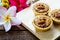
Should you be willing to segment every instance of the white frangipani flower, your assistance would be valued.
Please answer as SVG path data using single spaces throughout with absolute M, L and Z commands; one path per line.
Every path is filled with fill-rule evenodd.
M 16 16 L 16 8 L 17 7 L 13 6 L 11 7 L 7 10 L 6 8 L 2 7 L 0 7 L 0 25 L 4 25 L 5 30 L 6 32 L 10 30 L 12 25 L 17 25 L 21 24 L 21 20 L 18 20 Z

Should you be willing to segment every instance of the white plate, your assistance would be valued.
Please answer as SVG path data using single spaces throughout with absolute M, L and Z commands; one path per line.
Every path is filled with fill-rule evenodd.
M 55 9 L 59 9 L 60 7 L 60 0 L 41 0 L 37 2 L 32 5 L 31 6 L 31 7 L 25 9 L 17 14 L 17 18 L 22 20 L 22 22 L 25 27 L 26 28 L 31 32 L 38 38 L 41 40 L 53 40 L 59 36 L 60 36 L 60 27 L 54 26 L 48 31 L 46 32 L 36 32 L 36 30 L 34 26 L 33 27 L 32 22 L 35 16 L 34 15 L 33 11 L 32 10 L 32 6 L 37 3 L 40 2 L 42 2 L 48 4 L 50 6 L 51 10 Z

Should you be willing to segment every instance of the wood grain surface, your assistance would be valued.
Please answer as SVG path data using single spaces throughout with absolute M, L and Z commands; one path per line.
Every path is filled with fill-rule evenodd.
M 13 26 L 9 32 L 5 32 L 4 30 L 0 30 L 0 40 L 40 40 L 37 38 L 31 33 L 21 25 L 20 24 L 19 28 L 15 26 Z

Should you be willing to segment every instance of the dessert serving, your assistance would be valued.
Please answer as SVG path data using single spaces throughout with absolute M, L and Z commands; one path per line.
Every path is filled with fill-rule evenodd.
M 39 38 L 40 40 L 55 40 L 58 37 L 60 36 L 60 25 L 58 25 L 56 24 L 56 25 L 55 24 L 53 25 L 53 21 L 58 22 L 60 24 L 59 22 L 60 22 L 59 20 L 60 20 L 60 11 L 58 11 L 60 9 L 60 0 L 40 0 L 40 1 L 36 2 L 26 9 L 18 13 L 18 15 L 17 15 L 18 17 L 17 18 L 20 19 L 21 17 L 23 25 L 24 27 L 27 28 L 31 33 L 33 33 L 37 38 Z M 40 6 L 37 6 L 39 3 L 42 3 L 45 4 L 45 3 L 49 5 L 46 8 L 47 11 L 44 11 L 44 9 L 45 7 L 43 6 L 43 7 L 41 6 L 41 7 Z M 39 9 L 38 7 L 40 7 Z M 58 8 L 57 10 L 56 8 Z M 41 14 L 43 14 L 42 16 Z M 27 20 L 27 19 L 29 19 Z M 56 21 L 56 20 L 58 20 Z M 41 8 L 42 7 L 42 8 Z M 54 9 L 54 10 L 53 9 Z M 55 9 L 56 9 L 56 10 Z M 53 11 L 52 11 L 53 10 Z M 46 14 L 45 13 L 46 13 Z M 48 15 L 47 14 L 48 14 Z M 47 16 L 46 16 L 47 15 Z
M 49 14 L 55 23 L 60 24 L 60 9 L 56 9 L 54 10 Z
M 48 5 L 44 3 L 38 3 L 33 6 L 33 11 L 35 14 L 36 15 L 41 15 L 39 14 L 47 15 L 49 13 L 49 9 L 50 10 Z
M 33 21 L 33 25 L 36 29 L 38 31 L 46 31 L 51 28 L 51 27 L 53 23 L 52 19 L 50 17 L 43 15 L 39 15 L 41 16 L 36 16 L 36 17 Z

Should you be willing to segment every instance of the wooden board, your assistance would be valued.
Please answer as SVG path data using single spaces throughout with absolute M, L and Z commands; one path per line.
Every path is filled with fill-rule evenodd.
M 19 31 L 21 30 L 17 31 L 12 31 L 12 30 L 6 33 L 5 31 L 0 31 L 0 40 L 40 40 L 37 38 L 28 31 L 27 30 L 25 31 Z
M 34 26 L 32 24 L 33 19 L 35 18 L 34 14 L 32 10 L 32 6 L 37 3 L 40 2 L 42 2 L 48 4 L 52 11 L 54 9 L 59 9 L 60 7 L 60 0 L 41 0 L 37 2 L 32 5 L 31 6 L 31 7 L 25 9 L 17 14 L 17 18 L 22 20 L 22 22 L 25 28 L 26 28 L 38 38 L 41 40 L 53 40 L 59 36 L 60 36 L 60 26 L 58 25 L 53 25 L 53 26 L 49 31 L 45 32 L 36 32 L 36 30 Z
M 0 26 L 0 30 L 4 30 L 4 28 L 1 24 Z

